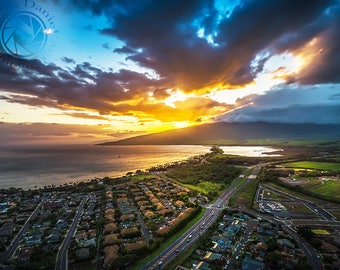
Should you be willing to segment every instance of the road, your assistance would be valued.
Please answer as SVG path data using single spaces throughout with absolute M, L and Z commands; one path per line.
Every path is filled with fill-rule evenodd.
M 165 265 L 174 259 L 179 253 L 187 248 L 193 242 L 203 235 L 207 229 L 217 218 L 222 211 L 223 208 L 228 205 L 228 202 L 232 195 L 236 193 L 240 189 L 254 179 L 255 179 L 260 168 L 260 166 L 253 166 L 253 174 L 249 175 L 250 176 L 241 175 L 231 184 L 225 192 L 218 197 L 214 203 L 208 206 L 202 218 L 187 231 L 172 243 L 169 247 L 164 250 L 156 257 L 147 264 L 141 268 L 142 270 L 153 269 L 162 269 L 164 265 Z M 239 184 L 241 180 L 246 177 L 247 179 L 243 184 Z
M 40 210 L 41 206 L 42 206 L 42 202 L 40 202 L 35 209 L 31 214 L 16 236 L 11 243 L 9 248 L 4 252 L 0 255 L 0 263 L 2 263 L 6 261 L 12 257 L 15 252 L 15 251 L 17 248 L 19 243 L 29 228 L 31 220 L 33 220 L 36 216 Z
M 326 220 L 331 221 L 335 220 L 334 219 L 334 218 L 331 214 L 315 203 L 308 200 L 302 199 L 304 198 L 297 197 L 288 193 L 282 191 L 266 185 L 262 185 L 262 186 L 279 194 L 292 198 L 297 201 L 299 201 L 303 203 L 310 208 L 316 213 Z
M 286 233 L 290 235 L 293 239 L 295 239 L 303 251 L 306 257 L 308 262 L 312 265 L 313 269 L 314 270 L 319 270 L 323 269 L 322 264 L 322 262 L 318 254 L 314 248 L 304 239 L 299 236 L 291 227 L 291 226 L 287 224 L 285 220 L 279 220 L 274 217 L 275 216 L 265 214 L 263 213 L 259 213 L 255 211 L 247 209 L 242 209 L 242 212 L 246 213 L 252 216 L 260 217 L 263 220 L 267 221 L 274 224 L 281 225 L 281 226 Z M 236 210 L 236 208 L 228 208 L 231 210 Z M 232 258 L 236 257 L 237 256 L 233 254 Z M 330 221 L 324 221 L 325 223 Z M 229 264 L 232 265 L 232 263 Z
M 244 236 L 242 237 L 241 238 L 239 242 L 236 246 L 233 252 L 233 254 L 229 261 L 228 266 L 226 269 L 234 269 L 234 265 L 237 260 L 241 254 L 241 253 L 249 238 L 253 230 L 253 227 L 257 225 L 257 221 L 253 220 L 251 220 L 247 222 L 247 227 L 245 231 L 244 232 Z
M 76 227 L 79 222 L 80 219 L 83 212 L 84 206 L 86 201 L 88 197 L 84 197 L 79 206 L 72 223 L 64 240 L 58 251 L 56 261 L 55 270 L 67 270 L 68 268 L 68 248 L 71 240 L 76 230 Z
M 173 242 L 169 247 L 164 250 L 155 258 L 143 267 L 142 270 L 156 269 L 160 269 L 175 258 L 178 254 L 184 250 L 194 241 L 198 239 L 217 218 L 221 212 L 223 208 L 227 206 L 230 198 L 239 190 L 245 186 L 254 179 L 255 179 L 261 167 L 263 164 L 252 167 L 253 171 L 251 175 L 248 176 L 240 175 L 238 179 L 234 181 L 222 195 L 212 204 L 207 207 L 206 211 L 201 219 L 186 232 Z M 276 220 L 273 216 L 269 216 L 255 212 L 256 211 L 242 209 L 240 210 L 255 216 L 259 216 L 266 220 L 276 224 L 280 224 L 288 234 L 290 234 L 298 243 L 304 252 L 309 263 L 313 266 L 313 270 L 323 269 L 322 267 L 322 263 L 315 249 L 308 244 L 304 239 L 300 237 L 284 222 Z M 229 266 L 232 266 L 241 250 L 248 236 L 246 234 L 237 247 L 231 259 Z M 324 213 L 322 208 L 316 207 L 317 211 L 327 219 L 331 217 Z M 303 201 L 303 199 L 284 193 L 286 195 L 291 196 L 298 200 Z M 239 182 L 246 177 L 246 181 L 242 184 Z M 313 205 L 313 203 L 308 201 L 308 203 Z M 251 226 L 247 228 L 250 230 Z
M 291 236 L 292 238 L 296 240 L 299 246 L 302 250 L 304 253 L 306 257 L 308 262 L 312 265 L 312 269 L 315 270 L 321 270 L 323 269 L 323 265 L 321 260 L 320 257 L 316 251 L 306 240 L 301 237 L 289 226 L 282 226 L 283 230 Z
M 150 239 L 151 239 L 151 235 L 148 228 L 145 223 L 141 216 L 141 214 L 138 208 L 135 206 L 134 208 L 135 212 L 137 215 L 137 219 L 141 227 L 142 236 L 143 236 L 146 243 L 148 244 Z

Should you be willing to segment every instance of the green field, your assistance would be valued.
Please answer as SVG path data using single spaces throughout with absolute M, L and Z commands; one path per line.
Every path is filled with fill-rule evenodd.
M 336 171 L 340 171 L 340 163 L 332 163 L 320 162 L 304 161 L 300 161 L 302 162 L 297 162 L 285 163 L 281 165 L 292 168 L 315 169 L 319 170 Z
M 292 190 L 281 186 L 273 183 L 266 183 L 266 185 L 273 188 L 287 193 L 298 197 L 301 198 L 312 201 L 316 203 L 322 203 L 323 201 L 321 199 L 306 195 L 299 192 L 295 191 Z
M 340 199 L 340 180 L 333 180 L 335 181 L 329 180 L 331 181 L 323 181 L 323 184 L 309 188 L 308 190 L 314 193 L 325 195 L 325 196 Z
M 319 229 L 312 230 L 313 233 L 319 235 L 329 235 L 330 233 L 326 230 L 320 229 Z
M 275 200 L 288 199 L 288 197 L 278 193 L 265 189 L 263 194 L 265 199 L 271 199 Z
M 233 206 L 239 206 L 249 208 L 253 207 L 252 206 L 253 200 L 258 187 L 258 184 L 259 180 L 255 179 L 254 179 L 244 187 L 240 190 L 234 195 L 232 197 L 230 201 L 230 204 Z
M 207 195 L 212 192 L 216 192 L 219 194 L 225 189 L 230 185 L 220 183 L 216 183 L 207 181 L 202 181 L 195 185 L 189 184 L 185 184 L 179 181 L 179 183 L 183 186 L 201 193 Z
M 304 214 L 313 214 L 314 212 L 309 208 L 302 203 L 296 202 L 288 202 L 286 203 L 282 203 L 290 212 Z

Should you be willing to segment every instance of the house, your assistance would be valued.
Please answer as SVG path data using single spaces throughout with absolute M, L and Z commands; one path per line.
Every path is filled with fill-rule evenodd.
M 285 246 L 293 249 L 294 247 L 295 249 L 295 245 L 287 239 L 278 239 L 277 242 L 279 244 L 282 246 Z
M 47 243 L 54 244 L 59 243 L 61 240 L 61 234 L 59 233 L 54 233 L 50 234 L 47 238 L 46 236 Z
M 59 219 L 56 224 L 56 227 L 63 228 L 68 227 L 68 226 L 67 222 L 63 219 Z
M 83 248 L 79 249 L 75 251 L 76 257 L 80 260 L 84 260 L 89 258 L 90 256 L 90 252 L 89 248 Z
M 249 256 L 246 256 L 244 260 L 243 258 L 242 265 L 242 270 L 263 270 L 264 268 L 264 263 L 250 258 Z
M 96 245 L 96 241 L 98 240 L 94 237 L 92 238 L 91 238 L 87 240 L 83 243 L 83 247 L 95 247 Z
M 196 270 L 209 270 L 211 269 L 208 263 L 204 261 L 201 261 L 197 264 L 193 264 L 193 269 Z
M 41 236 L 43 235 L 39 234 L 33 234 L 35 235 L 31 235 L 25 238 L 25 246 L 31 246 L 38 245 L 42 242 L 41 240 Z
M 30 259 L 33 252 L 33 247 L 24 247 L 19 249 L 18 260 L 21 262 L 28 262 Z
M 204 257 L 203 259 L 208 262 L 211 262 L 216 260 L 220 260 L 224 257 L 220 254 L 215 253 L 211 252 L 208 252 Z
M 77 243 L 82 242 L 87 240 L 87 233 L 86 235 L 85 231 L 80 231 L 82 232 L 78 232 L 74 237 Z
M 0 229 L 0 236 L 10 236 L 14 233 L 13 232 L 17 225 L 15 223 L 9 222 L 11 223 L 7 223 L 3 224 L 1 228 Z
M 118 244 L 113 246 L 108 246 L 104 248 L 105 257 L 104 258 L 103 267 L 107 269 L 110 269 L 113 265 L 114 261 L 120 256 L 118 254 L 119 248 Z
M 105 225 L 104 226 L 104 233 L 112 233 L 117 231 L 118 229 L 118 227 L 116 223 L 109 223 Z

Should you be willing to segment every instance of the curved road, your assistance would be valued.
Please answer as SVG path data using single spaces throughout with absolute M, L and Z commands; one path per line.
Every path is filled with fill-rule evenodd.
M 269 186 L 265 185 L 262 184 L 262 186 L 279 194 L 292 198 L 297 201 L 299 201 L 306 205 L 319 215 L 326 220 L 330 221 L 334 221 L 334 217 L 328 212 L 321 207 L 319 206 L 315 203 L 296 196 L 290 194 L 274 188 Z

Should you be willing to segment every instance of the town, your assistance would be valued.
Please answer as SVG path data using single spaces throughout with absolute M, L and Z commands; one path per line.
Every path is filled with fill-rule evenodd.
M 288 269 L 338 269 L 340 265 L 340 228 L 337 198 L 326 200 L 294 191 L 289 191 L 288 187 L 303 191 L 304 185 L 316 182 L 323 186 L 340 180 L 337 171 L 293 170 L 280 159 L 273 164 L 262 165 L 263 159 L 244 165 L 244 159 L 232 157 L 233 163 L 243 163 L 243 172 L 228 185 L 226 189 L 215 198 L 201 192 L 188 188 L 187 184 L 171 180 L 168 175 L 153 169 L 153 173 L 140 171 L 117 178 L 96 179 L 85 182 L 25 190 L 13 188 L 0 190 L 0 260 L 2 269 L 179 269 Z M 212 163 L 222 153 L 215 149 L 211 154 L 168 166 L 169 171 L 186 166 L 195 166 L 197 171 L 202 164 Z

